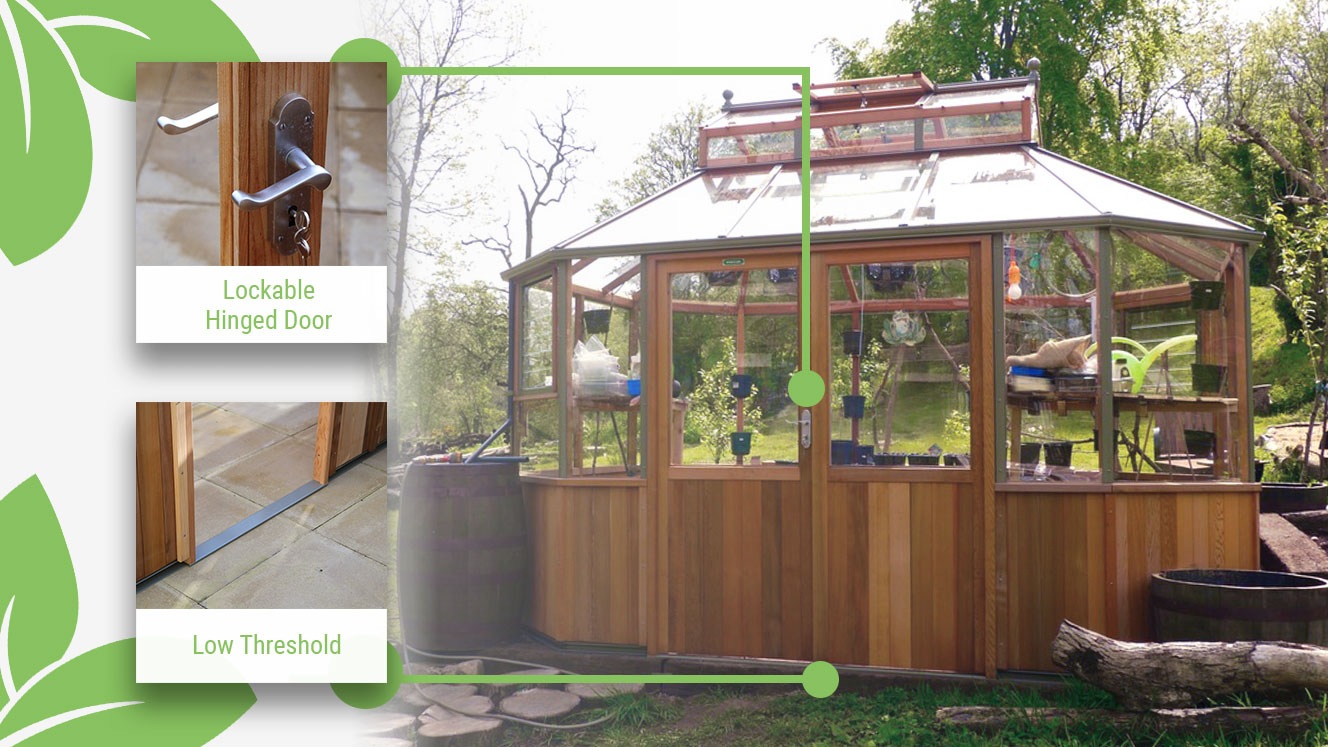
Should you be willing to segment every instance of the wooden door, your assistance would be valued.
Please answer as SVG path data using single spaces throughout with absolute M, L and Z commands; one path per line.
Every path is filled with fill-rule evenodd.
M 282 255 L 269 240 L 272 207 L 243 212 L 230 198 L 236 188 L 252 193 L 269 186 L 272 149 L 269 121 L 275 104 L 285 94 L 295 91 L 310 101 L 315 119 L 314 152 L 309 154 L 316 164 L 325 164 L 329 103 L 330 63 L 298 63 L 220 62 L 218 67 L 219 141 L 221 232 L 220 265 L 302 265 L 299 254 Z M 322 222 L 322 190 L 313 189 L 311 198 L 308 265 L 318 265 Z
M 320 402 L 316 438 L 314 480 L 325 484 L 337 470 L 351 460 L 364 453 L 373 450 L 386 441 L 387 419 L 387 402 Z
M 193 563 L 195 558 L 193 469 L 192 408 L 188 402 L 139 402 L 136 407 L 136 579 L 140 580 L 176 562 Z

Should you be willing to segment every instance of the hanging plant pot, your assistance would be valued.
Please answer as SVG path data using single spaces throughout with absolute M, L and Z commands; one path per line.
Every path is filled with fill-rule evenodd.
M 890 280 L 896 283 L 900 284 L 914 280 L 914 266 L 910 264 L 893 264 L 888 266 Z
M 1033 442 L 1031 443 L 1021 443 L 1019 450 L 1019 462 L 1023 465 L 1035 466 L 1039 463 L 1042 443 Z
M 940 462 L 940 455 L 930 454 L 909 454 L 907 458 L 909 466 L 938 466 Z
M 888 290 L 889 282 L 889 274 L 885 266 L 880 264 L 870 264 L 865 266 L 865 272 L 867 279 L 877 292 L 884 292 Z
M 860 419 L 864 416 L 866 397 L 861 395 L 844 395 L 843 398 L 844 417 L 852 419 Z
M 767 276 L 770 282 L 774 284 L 785 284 L 797 281 L 797 268 L 783 268 L 781 269 L 768 269 Z
M 707 273 L 707 280 L 709 285 L 719 287 L 727 287 L 736 285 L 739 280 L 740 271 L 712 271 Z
M 1214 310 L 1220 308 L 1224 295 L 1225 284 L 1221 281 L 1214 281 L 1194 280 L 1189 282 L 1190 288 L 1190 304 L 1193 309 L 1200 310 Z
M 1217 365 L 1196 363 L 1191 365 L 1193 386 L 1196 391 L 1206 394 L 1216 394 L 1221 392 L 1222 384 L 1225 374 L 1225 367 Z
M 868 465 L 873 464 L 874 459 L 874 445 L 869 444 L 856 445 L 854 453 L 855 459 L 854 464 L 864 464 Z
M 751 450 L 752 432 L 731 432 L 731 450 L 734 455 L 741 456 L 749 454 Z
M 1049 442 L 1042 445 L 1045 453 L 1045 458 L 1047 466 L 1064 467 L 1070 467 L 1073 448 L 1072 442 L 1066 441 L 1059 441 L 1057 442 Z
M 850 356 L 861 356 L 863 335 L 861 330 L 845 330 L 842 335 L 843 351 Z
M 604 334 L 608 332 L 611 318 L 612 309 L 608 308 L 602 309 L 589 309 L 584 311 L 582 317 L 585 330 L 587 334 Z
M 831 463 L 834 465 L 847 465 L 852 462 L 854 454 L 854 442 L 851 440 L 831 440 Z
M 735 374 L 731 376 L 730 385 L 730 391 L 733 396 L 738 399 L 744 399 L 751 395 L 753 380 L 751 375 L 745 374 Z
M 876 466 L 903 466 L 906 462 L 906 455 L 902 453 L 883 453 L 873 455 L 873 460 Z
M 1211 457 L 1214 453 L 1216 442 L 1215 434 L 1211 431 L 1184 429 L 1184 437 L 1187 453 L 1193 456 L 1204 457 Z

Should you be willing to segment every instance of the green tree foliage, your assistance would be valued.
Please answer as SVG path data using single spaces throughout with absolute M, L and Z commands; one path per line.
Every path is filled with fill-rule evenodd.
M 597 221 L 605 220 L 629 206 L 648 198 L 686 178 L 697 170 L 699 162 L 699 146 L 698 129 L 715 115 L 713 109 L 699 102 L 693 102 L 677 112 L 671 119 L 650 135 L 644 151 L 633 161 L 633 169 L 626 177 L 612 184 L 614 194 L 601 200 L 596 207 Z
M 730 450 L 730 434 L 736 430 L 736 400 L 730 392 L 730 379 L 737 371 L 734 339 L 729 336 L 719 339 L 720 355 L 711 366 L 698 372 L 696 388 L 692 390 L 686 415 L 689 429 L 694 430 L 717 465 Z M 762 420 L 757 388 L 753 384 L 752 395 L 744 401 L 744 430 L 752 432 L 754 448 L 759 436 L 757 432 Z

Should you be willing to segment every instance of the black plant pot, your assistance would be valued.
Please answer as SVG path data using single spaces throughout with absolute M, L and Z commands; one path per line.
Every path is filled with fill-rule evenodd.
M 1285 513 L 1324 509 L 1328 502 L 1328 485 L 1310 485 L 1295 483 L 1265 483 L 1261 486 L 1259 507 L 1260 513 Z
M 1263 460 L 1256 460 L 1254 463 L 1254 481 L 1261 483 L 1267 462 Z
M 943 454 L 944 465 L 948 467 L 958 467 L 963 466 L 963 461 L 960 454 Z
M 913 280 L 914 276 L 914 266 L 910 264 L 896 264 L 888 266 L 889 278 L 893 282 L 901 284 Z
M 782 269 L 768 269 L 767 276 L 770 282 L 774 284 L 785 284 L 797 281 L 797 268 L 784 268 Z
M 583 322 L 586 333 L 591 334 L 603 334 L 608 332 L 611 318 L 611 309 L 607 308 L 603 309 L 592 309 L 583 311 Z
M 873 455 L 873 461 L 878 466 L 903 466 L 906 462 L 906 455 L 901 453 L 883 453 Z
M 884 292 L 890 288 L 889 273 L 885 266 L 880 264 L 870 264 L 865 266 L 865 272 L 867 279 L 877 292 Z
M 1020 444 L 1019 455 L 1019 463 L 1024 465 L 1035 466 L 1039 463 L 1042 444 L 1037 442 L 1026 442 Z
M 861 330 L 845 330 L 842 335 L 843 349 L 845 353 L 851 356 L 861 356 L 863 336 Z
M 1066 441 L 1061 441 L 1057 442 L 1049 442 L 1042 445 L 1045 453 L 1045 458 L 1047 466 L 1066 467 L 1070 467 L 1073 448 L 1073 443 Z
M 751 450 L 751 444 L 752 436 L 751 432 L 731 432 L 731 450 L 734 455 L 741 456 L 749 454 Z
M 831 440 L 831 463 L 835 465 L 847 465 L 852 463 L 854 454 L 855 446 L 853 440 Z
M 844 395 L 843 398 L 844 417 L 852 419 L 860 419 L 864 416 L 866 397 L 861 395 Z
M 1215 448 L 1215 434 L 1211 431 L 1184 429 L 1183 433 L 1186 446 L 1187 453 L 1193 456 L 1208 458 L 1213 456 Z
M 1191 365 L 1193 386 L 1196 391 L 1206 394 L 1216 394 L 1221 392 L 1222 384 L 1225 374 L 1225 367 L 1217 365 L 1196 363 Z
M 707 273 L 707 280 L 710 286 L 725 287 L 733 286 L 738 283 L 740 271 L 712 271 Z
M 735 374 L 731 376 L 730 389 L 732 396 L 739 399 L 744 399 L 751 395 L 753 379 L 751 375 L 743 374 Z
M 907 458 L 909 466 L 938 466 L 940 462 L 940 456 L 929 454 L 909 454 Z
M 854 461 L 855 464 L 873 464 L 874 458 L 874 445 L 868 444 L 863 444 L 855 446 Z
M 1214 310 L 1220 308 L 1224 294 L 1224 282 L 1216 281 L 1192 280 L 1190 284 L 1190 304 L 1193 309 L 1200 310 Z

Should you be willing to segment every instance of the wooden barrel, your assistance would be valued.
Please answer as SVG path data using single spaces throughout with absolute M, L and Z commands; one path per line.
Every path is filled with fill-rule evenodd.
M 1310 576 L 1266 571 L 1194 569 L 1166 571 L 1152 575 L 1150 590 L 1153 638 L 1158 641 L 1228 641 L 1273 640 L 1328 645 L 1328 581 Z
M 528 589 L 528 551 L 524 508 L 516 463 L 411 463 L 403 481 L 398 533 L 398 589 L 404 640 L 412 648 L 427 652 L 471 651 L 500 643 L 518 636 Z

